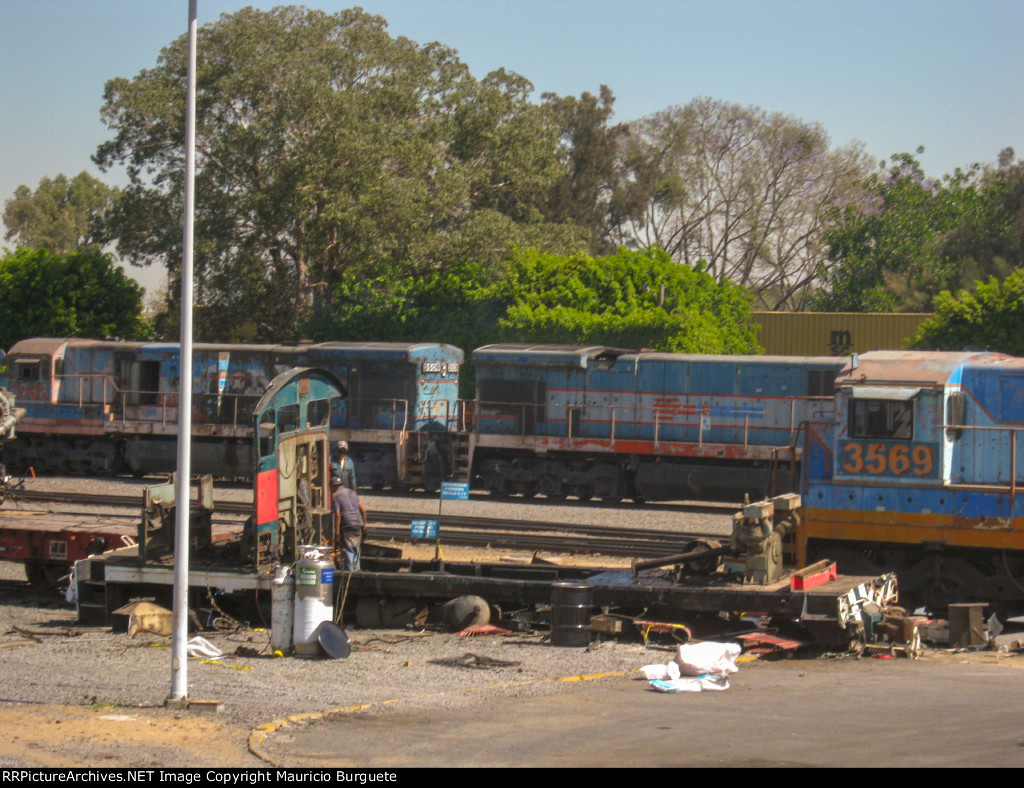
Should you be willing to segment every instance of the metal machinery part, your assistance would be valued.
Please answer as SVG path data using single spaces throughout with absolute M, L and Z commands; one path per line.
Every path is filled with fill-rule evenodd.
M 783 576 L 783 544 L 786 537 L 794 531 L 798 522 L 797 511 L 801 503 L 800 495 L 791 493 L 744 506 L 743 511 L 734 515 L 733 528 L 730 544 L 736 554 L 745 554 L 745 582 L 762 585 L 772 583 Z
M 0 388 L 0 441 L 9 439 L 15 437 L 15 427 L 25 413 L 25 409 L 15 408 L 15 396 L 5 388 Z
M 647 569 L 652 569 L 675 565 L 681 569 L 685 567 L 691 574 L 710 574 L 717 570 L 722 556 L 734 554 L 732 546 L 721 546 L 713 540 L 695 540 L 688 543 L 686 552 L 659 558 L 649 559 L 634 559 L 632 563 L 632 572 L 636 574 Z
M 173 475 L 166 484 L 145 488 L 142 518 L 138 526 L 139 557 L 143 560 L 157 560 L 161 557 L 172 553 L 175 545 L 175 480 Z M 212 544 L 212 515 L 214 508 L 213 480 L 211 475 L 201 477 L 198 492 L 198 499 L 189 516 L 189 531 L 190 551 L 202 551 Z
M 15 396 L 5 388 L 0 388 L 0 451 L 6 441 L 15 437 L 15 426 L 25 414 L 25 410 L 15 407 Z M 0 464 L 0 505 L 4 502 L 8 489 L 12 487 L 12 478 L 7 474 L 5 465 Z

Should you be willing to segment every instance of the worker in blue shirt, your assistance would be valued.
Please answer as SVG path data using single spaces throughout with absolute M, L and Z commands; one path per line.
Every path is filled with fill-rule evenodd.
M 341 439 L 336 445 L 336 458 L 331 461 L 331 475 L 340 478 L 342 486 L 355 491 L 357 487 L 356 476 L 354 462 L 348 455 L 348 443 Z

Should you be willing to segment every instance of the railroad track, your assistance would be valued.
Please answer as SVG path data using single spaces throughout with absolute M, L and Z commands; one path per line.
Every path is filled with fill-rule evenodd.
M 370 539 L 410 540 L 410 524 L 413 519 L 439 519 L 442 544 L 567 553 L 594 553 L 619 556 L 656 557 L 684 552 L 695 540 L 724 539 L 723 534 L 714 532 L 632 528 L 448 515 L 439 516 L 413 512 L 368 511 Z M 18 500 L 139 510 L 141 502 L 137 496 L 21 490 L 8 496 L 14 501 Z M 253 511 L 250 502 L 217 502 L 218 515 L 236 515 L 236 520 L 217 519 L 218 523 L 230 524 Z

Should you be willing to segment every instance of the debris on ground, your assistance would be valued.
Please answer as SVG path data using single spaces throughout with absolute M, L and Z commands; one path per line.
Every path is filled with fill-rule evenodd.
M 112 615 L 120 615 L 128 617 L 127 630 L 129 636 L 133 637 L 140 632 L 146 632 L 166 637 L 173 635 L 173 612 L 149 600 L 135 600 L 113 611 Z
M 468 653 L 459 657 L 446 659 L 429 660 L 430 664 L 435 664 L 456 667 L 479 669 L 490 669 L 504 667 L 513 667 L 519 665 L 519 662 L 495 659 L 490 657 Z
M 445 624 L 452 632 L 458 632 L 470 627 L 486 626 L 490 621 L 490 607 L 486 600 L 478 596 L 472 595 L 464 595 L 451 600 L 442 607 L 442 616 Z
M 507 629 L 489 624 L 480 626 L 470 626 L 456 633 L 459 637 L 472 636 L 503 636 L 512 634 L 512 630 Z
M 680 645 L 672 661 L 664 665 L 649 665 L 641 668 L 641 672 L 648 681 L 649 687 L 656 691 L 669 693 L 711 691 L 721 691 L 729 688 L 728 675 L 738 671 L 735 662 L 742 649 L 740 644 L 709 642 Z
M 692 639 L 692 632 L 688 627 L 682 624 L 636 619 L 633 622 L 639 630 L 643 642 L 647 643 L 652 634 L 667 635 L 677 642 L 686 643 Z
M 810 644 L 806 641 L 787 638 L 762 630 L 756 630 L 752 632 L 736 635 L 736 638 L 743 643 L 743 656 L 753 658 L 775 655 L 782 653 L 790 654 Z
M 213 660 L 219 659 L 225 656 L 224 652 L 211 642 L 199 636 L 195 636 L 187 642 L 187 653 L 191 657 Z

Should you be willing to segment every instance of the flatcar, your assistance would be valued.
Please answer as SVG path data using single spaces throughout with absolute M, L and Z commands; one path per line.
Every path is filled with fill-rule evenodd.
M 798 479 L 802 450 L 800 436 L 804 423 L 832 419 L 834 379 L 846 362 L 835 357 L 709 356 L 645 352 L 605 347 L 494 345 L 478 348 L 472 355 L 477 377 L 475 419 L 469 443 L 474 482 L 498 496 L 546 494 L 549 498 L 667 500 L 712 494 L 740 501 L 744 493 L 756 495 L 793 489 Z
M 449 345 L 424 343 L 329 343 L 293 345 L 235 345 L 195 344 L 193 354 L 193 471 L 225 477 L 248 477 L 252 467 L 252 411 L 272 380 L 283 371 L 300 366 L 321 367 L 336 376 L 349 391 L 349 399 L 338 401 L 331 414 L 331 439 L 348 439 L 361 485 L 436 484 L 446 468 L 424 461 L 440 443 L 447 454 L 447 440 L 458 417 L 458 376 L 463 352 Z M 14 468 L 82 474 L 171 472 L 175 467 L 180 353 L 177 343 L 138 343 L 77 339 L 43 338 L 21 341 L 8 353 L 6 382 L 26 411 L 17 440 L 7 446 L 5 460 Z
M 836 380 L 835 418 L 810 425 L 806 434 L 805 473 L 797 550 L 801 563 L 827 556 L 837 560 L 846 573 L 896 571 L 905 604 L 940 609 L 951 602 L 984 600 L 996 607 L 1017 607 L 1024 598 L 1024 498 L 1019 487 L 1024 480 L 1024 360 L 991 353 L 880 351 L 854 356 Z

